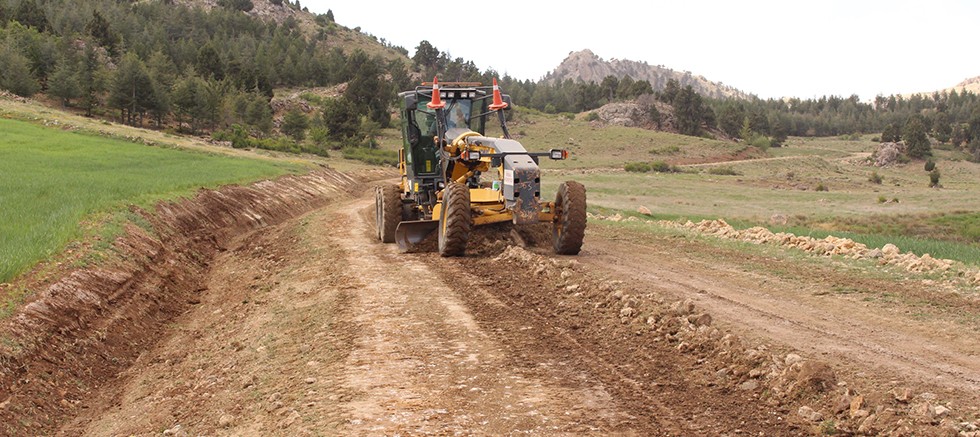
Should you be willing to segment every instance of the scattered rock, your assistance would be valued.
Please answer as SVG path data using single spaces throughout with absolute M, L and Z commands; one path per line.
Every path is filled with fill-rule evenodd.
M 313 377 L 308 377 L 310 378 L 307 378 L 303 381 L 307 384 L 313 384 L 317 382 L 317 379 Z
M 620 312 L 620 317 L 623 318 L 630 318 L 635 316 L 636 314 L 636 310 L 631 307 L 627 306 L 623 308 L 622 308 Z
M 823 420 L 823 415 L 819 412 L 814 410 L 808 406 L 801 406 L 798 410 L 798 415 L 804 419 L 813 422 L 818 422 Z
M 850 408 L 851 400 L 851 396 L 846 391 L 841 397 L 835 405 L 834 412 L 836 414 L 842 413 Z
M 746 391 L 756 390 L 759 386 L 759 382 L 755 379 L 751 379 L 746 381 L 739 385 L 739 389 Z
M 787 366 L 791 366 L 797 363 L 799 363 L 803 361 L 803 359 L 800 355 L 792 353 L 788 354 L 787 354 L 784 361 Z
M 863 395 L 857 395 L 851 399 L 849 407 L 851 417 L 855 417 L 855 412 L 861 409 L 863 405 L 864 399 Z
M 900 251 L 898 247 L 893 244 L 889 243 L 882 246 L 881 251 L 884 256 L 895 256 L 899 255 Z
M 876 423 L 877 415 L 873 414 L 869 414 L 861 423 L 858 429 L 858 433 L 865 435 L 877 434 L 877 429 L 875 425 Z
M 278 423 L 279 428 L 287 428 L 291 426 L 301 419 L 301 415 L 297 411 L 293 410 L 289 412 L 286 418 L 285 418 Z
M 638 213 L 649 216 L 653 214 L 652 213 L 649 209 L 644 206 L 640 206 L 637 210 Z
M 228 414 L 224 414 L 222 415 L 221 415 L 218 421 L 218 425 L 223 428 L 231 427 L 234 423 L 234 417 Z
M 942 405 L 937 405 L 933 408 L 934 414 L 934 416 L 938 418 L 942 418 L 949 414 L 951 410 L 947 407 Z
M 252 386 L 256 384 L 258 379 L 255 375 L 247 375 L 242 378 L 241 388 L 247 388 Z
M 690 300 L 681 301 L 675 302 L 671 309 L 672 313 L 679 316 L 685 316 L 693 313 L 695 309 L 694 303 Z
M 707 326 L 711 325 L 712 321 L 712 316 L 706 312 L 702 314 L 689 316 L 688 321 L 696 326 Z
M 163 433 L 164 436 L 174 436 L 181 437 L 186 436 L 189 434 L 183 430 L 181 424 L 176 424 L 174 427 L 164 430 Z
M 903 403 L 908 403 L 911 398 L 911 389 L 907 388 L 897 388 L 893 391 L 894 399 L 897 401 Z

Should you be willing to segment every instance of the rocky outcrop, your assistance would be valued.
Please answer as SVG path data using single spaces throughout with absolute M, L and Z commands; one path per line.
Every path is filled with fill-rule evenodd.
M 695 75 L 690 72 L 680 72 L 661 66 L 654 66 L 644 62 L 614 59 L 604 60 L 588 49 L 570 53 L 566 59 L 554 70 L 545 77 L 546 81 L 552 83 L 559 80 L 568 80 L 600 83 L 607 76 L 614 76 L 620 79 L 628 75 L 635 80 L 648 80 L 655 91 L 662 90 L 670 79 L 675 79 L 683 87 L 689 85 L 700 95 L 717 98 L 749 98 L 748 94 L 732 87 L 718 82 L 713 82 L 700 75 Z

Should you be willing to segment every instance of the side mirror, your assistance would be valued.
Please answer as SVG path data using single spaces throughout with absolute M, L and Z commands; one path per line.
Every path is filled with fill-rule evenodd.
M 416 94 L 412 93 L 405 96 L 404 99 L 405 107 L 409 109 L 414 109 L 417 107 L 418 101 L 418 97 Z
M 510 111 L 513 107 L 513 104 L 511 98 L 511 96 L 507 94 L 503 94 L 501 97 L 504 102 L 507 103 L 507 107 L 503 109 L 506 111 Z

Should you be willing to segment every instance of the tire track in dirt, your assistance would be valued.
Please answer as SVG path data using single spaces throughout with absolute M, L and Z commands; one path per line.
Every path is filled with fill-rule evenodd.
M 446 278 L 466 278 L 472 286 L 461 292 L 482 325 L 500 327 L 495 332 L 502 342 L 536 362 L 547 356 L 561 357 L 568 373 L 578 372 L 607 390 L 621 409 L 630 413 L 630 425 L 642 430 L 644 435 L 736 435 L 740 434 L 793 435 L 800 431 L 784 418 L 785 412 L 760 401 L 755 393 L 733 391 L 723 385 L 719 385 L 706 369 L 712 366 L 707 360 L 679 352 L 671 345 L 660 343 L 634 326 L 623 322 L 597 302 L 587 297 L 569 298 L 557 280 L 527 264 L 514 265 L 483 254 L 455 260 L 430 257 L 427 261 Z M 579 257 L 572 258 L 549 255 L 543 260 L 557 264 L 559 271 L 567 271 L 577 265 Z
M 352 205 L 346 217 L 337 220 L 336 244 L 349 254 L 350 268 L 359 273 L 361 284 L 357 292 L 355 321 L 361 334 L 345 366 L 347 370 L 346 389 L 355 393 L 348 404 L 349 426 L 345 431 L 355 434 L 438 434 L 587 433 L 630 432 L 629 416 L 621 412 L 602 387 L 596 387 L 585 375 L 557 373 L 548 369 L 560 365 L 553 362 L 515 360 L 514 353 L 495 339 L 496 326 L 487 328 L 475 321 L 467 304 L 460 300 L 458 293 L 468 287 L 449 278 L 441 279 L 422 259 L 432 254 L 412 255 L 399 254 L 393 245 L 378 245 L 366 210 L 372 210 L 367 200 Z
M 629 277 L 682 299 L 690 299 L 722 320 L 736 326 L 743 334 L 778 342 L 816 356 L 832 357 L 840 362 L 856 364 L 863 369 L 886 369 L 896 380 L 913 376 L 920 382 L 943 387 L 951 390 L 980 392 L 980 366 L 977 362 L 977 341 L 939 346 L 936 330 L 918 323 L 910 323 L 906 318 L 881 315 L 859 302 L 839 300 L 808 289 L 830 288 L 818 281 L 794 284 L 777 278 L 742 272 L 734 276 L 725 261 L 715 266 L 703 265 L 700 261 L 686 260 L 681 265 L 675 252 L 666 257 L 649 248 L 622 241 L 593 241 L 592 256 L 582 260 L 588 264 L 610 272 L 615 277 Z M 617 255 L 624 250 L 634 254 L 627 261 Z M 659 265 L 656 271 L 639 268 L 646 265 Z M 800 271 L 801 278 L 806 278 L 808 273 Z

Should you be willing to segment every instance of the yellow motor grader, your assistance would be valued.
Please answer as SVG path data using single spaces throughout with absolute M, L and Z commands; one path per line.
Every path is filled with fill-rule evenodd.
M 432 83 L 424 83 L 413 90 L 400 93 L 403 147 L 399 152 L 400 183 L 380 186 L 376 193 L 377 236 L 384 243 L 397 242 L 400 248 L 407 251 L 422 241 L 434 231 L 438 231 L 438 251 L 443 256 L 460 256 L 464 254 L 471 229 L 475 226 L 506 222 L 519 226 L 542 222 L 553 223 L 553 247 L 557 254 L 573 255 L 580 253 L 586 226 L 586 190 L 582 184 L 570 180 L 559 185 L 554 203 L 541 201 L 539 158 L 546 157 L 556 160 L 568 159 L 568 151 L 554 148 L 547 152 L 529 152 L 509 135 L 504 112 L 512 108 L 510 97 L 501 93 L 495 78 L 492 88 L 476 83 L 447 83 L 441 86 L 435 77 Z M 499 122 L 503 137 L 495 138 L 484 136 L 486 124 L 494 118 Z

